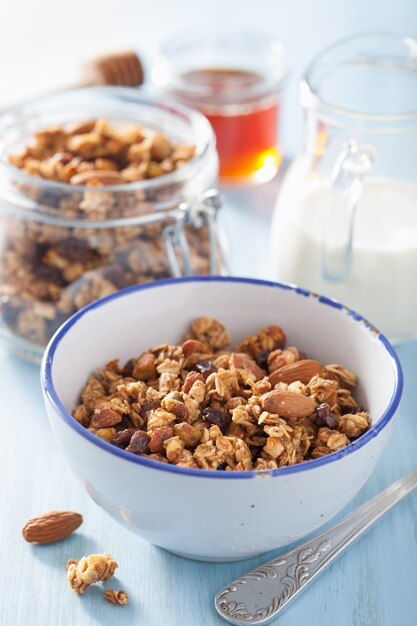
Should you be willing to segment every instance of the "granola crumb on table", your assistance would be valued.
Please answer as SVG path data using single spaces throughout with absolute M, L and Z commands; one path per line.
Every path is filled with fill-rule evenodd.
M 111 555 L 106 552 L 101 554 L 95 554 L 83 557 L 79 560 L 69 560 L 67 564 L 66 571 L 67 578 L 74 592 L 78 594 L 83 594 L 90 585 L 99 582 L 104 582 L 113 576 L 115 570 L 118 566 L 117 562 L 113 559 Z
M 180 345 L 160 344 L 121 366 L 116 358 L 90 376 L 81 395 L 81 403 L 73 410 L 73 418 L 97 436 L 136 455 L 183 467 L 228 471 L 251 470 L 267 470 L 315 459 L 339 450 L 364 433 L 370 426 L 369 415 L 353 396 L 352 392 L 357 383 L 356 375 L 339 364 L 321 365 L 294 346 L 286 347 L 286 336 L 280 326 L 270 326 L 249 337 L 234 349 L 226 349 L 231 340 L 228 332 L 220 322 L 207 316 L 192 321 L 191 330 Z
M 128 603 L 128 596 L 127 592 L 123 590 L 117 591 L 110 588 L 105 590 L 104 595 L 104 599 L 114 604 L 119 605 L 124 605 Z

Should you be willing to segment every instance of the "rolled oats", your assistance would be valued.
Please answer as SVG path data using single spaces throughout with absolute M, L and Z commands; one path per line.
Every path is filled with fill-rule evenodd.
M 89 379 L 81 395 L 81 403 L 73 410 L 73 418 L 97 436 L 137 455 L 182 467 L 229 471 L 252 470 L 268 470 L 319 458 L 342 448 L 364 433 L 370 426 L 369 414 L 360 408 L 351 393 L 357 379 L 353 373 L 339 365 L 322 366 L 316 361 L 306 359 L 306 355 L 295 347 L 285 348 L 285 333 L 277 326 L 271 326 L 248 338 L 234 350 L 227 350 L 230 335 L 221 323 L 211 318 L 200 318 L 194 321 L 187 339 L 180 345 L 161 344 L 130 360 L 122 367 L 115 358 Z M 270 374 L 291 366 L 289 382 L 280 381 L 272 388 Z M 293 373 L 299 371 L 303 380 L 293 380 Z M 310 380 L 305 371 L 311 371 Z
M 338 429 L 350 438 L 355 438 L 359 436 L 368 428 L 369 422 L 369 414 L 363 411 L 358 413 L 350 414 L 346 414 L 339 417 L 338 424 Z

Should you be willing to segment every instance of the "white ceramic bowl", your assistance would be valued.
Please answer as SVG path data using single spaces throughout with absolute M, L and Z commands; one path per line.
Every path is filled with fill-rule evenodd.
M 46 350 L 42 367 L 42 383 L 47 411 L 55 434 L 62 447 L 64 456 L 95 502 L 117 520 L 148 541 L 186 557 L 214 561 L 243 559 L 295 541 L 326 523 L 352 499 L 368 478 L 389 438 L 402 391 L 401 369 L 391 345 L 363 318 L 335 302 L 297 288 L 251 279 L 207 277 L 161 281 L 126 289 L 92 304 L 78 312 L 59 329 Z M 122 362 L 161 342 L 178 342 L 193 318 L 207 315 L 220 319 L 230 331 L 235 343 L 266 325 L 279 324 L 286 331 L 289 345 L 296 345 L 321 362 L 337 362 L 355 371 L 359 377 L 358 399 L 371 411 L 372 427 L 363 436 L 343 449 L 317 460 L 264 472 L 223 472 L 181 468 L 132 455 L 99 439 L 78 424 L 70 415 L 89 374 L 112 358 L 119 357 Z

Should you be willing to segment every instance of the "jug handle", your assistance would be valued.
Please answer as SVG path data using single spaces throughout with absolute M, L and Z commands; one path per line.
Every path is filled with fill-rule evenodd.
M 350 273 L 352 260 L 353 229 L 356 210 L 363 192 L 363 182 L 365 175 L 371 170 L 375 157 L 375 152 L 372 146 L 361 146 L 355 140 L 350 140 L 345 144 L 336 161 L 332 173 L 331 186 L 325 212 L 322 252 L 322 269 L 324 278 L 329 281 L 340 282 L 347 280 Z M 344 215 L 341 208 L 336 212 L 334 201 L 336 193 L 340 195 L 343 200 L 342 204 Z M 340 222 L 346 222 L 342 226 L 342 236 L 335 237 L 335 229 L 340 230 Z M 340 240 L 336 246 L 335 242 L 336 238 Z
M 194 275 L 191 262 L 191 257 L 185 228 L 188 223 L 196 228 L 207 227 L 209 252 L 209 274 L 229 274 L 230 272 L 227 260 L 228 255 L 226 243 L 217 223 L 217 214 L 222 204 L 222 199 L 216 189 L 210 189 L 200 196 L 192 204 L 182 203 L 175 215 L 175 223 L 165 228 L 163 234 L 167 258 L 172 276 L 177 277 Z M 178 256 L 181 260 L 182 268 L 178 260 Z

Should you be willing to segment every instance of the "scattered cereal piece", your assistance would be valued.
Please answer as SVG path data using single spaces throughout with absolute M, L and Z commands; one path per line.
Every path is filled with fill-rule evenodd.
M 113 589 L 105 589 L 104 596 L 105 600 L 117 605 L 124 605 L 128 603 L 128 596 L 127 592 L 123 590 L 117 591 Z
M 202 317 L 193 321 L 192 326 L 192 338 L 195 338 L 201 342 L 209 344 L 213 349 L 218 350 L 226 347 L 231 341 L 230 336 L 226 329 L 220 322 L 209 317 Z
M 78 594 L 83 594 L 90 585 L 99 582 L 104 582 L 113 576 L 115 570 L 118 566 L 117 562 L 113 559 L 111 555 L 106 552 L 101 554 L 95 554 L 83 557 L 78 561 L 72 559 L 68 561 L 66 569 L 66 575 L 74 592 Z

